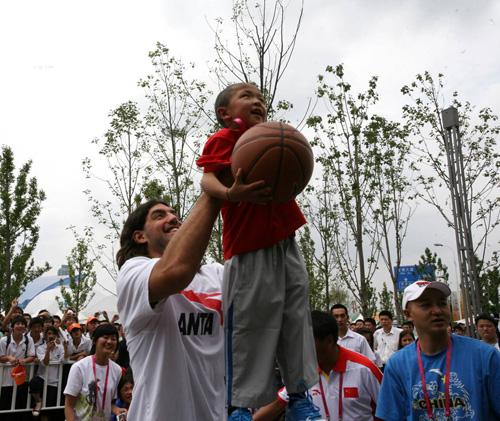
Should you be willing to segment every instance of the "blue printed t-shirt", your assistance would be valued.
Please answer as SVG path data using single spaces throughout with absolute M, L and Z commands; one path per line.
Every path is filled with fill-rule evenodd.
M 450 389 L 451 420 L 500 420 L 500 353 L 493 348 L 475 339 L 452 335 L 452 343 Z M 385 421 L 399 421 L 404 420 L 429 421 L 417 359 L 416 342 L 393 354 L 386 365 L 377 404 L 376 416 Z M 431 357 L 422 353 L 422 359 L 429 396 L 435 420 L 445 420 L 445 401 L 444 374 L 446 370 L 446 350 Z

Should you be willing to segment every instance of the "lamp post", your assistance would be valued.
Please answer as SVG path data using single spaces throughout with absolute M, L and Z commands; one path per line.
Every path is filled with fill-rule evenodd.
M 455 278 L 456 288 L 458 296 L 458 306 L 460 319 L 463 319 L 461 301 L 462 297 L 462 293 L 459 278 L 460 274 L 458 271 L 458 267 L 455 254 L 452 248 L 444 244 L 440 243 L 434 243 L 433 245 L 437 247 L 444 247 L 448 249 L 451 253 L 452 254 L 455 272 Z

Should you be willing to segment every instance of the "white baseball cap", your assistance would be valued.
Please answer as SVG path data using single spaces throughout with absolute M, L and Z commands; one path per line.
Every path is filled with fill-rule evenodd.
M 403 297 L 402 302 L 402 306 L 403 310 L 406 309 L 407 303 L 415 300 L 419 298 L 425 290 L 429 288 L 434 289 L 440 291 L 447 297 L 451 295 L 451 291 L 448 285 L 442 282 L 436 281 L 431 282 L 427 281 L 420 280 L 413 283 L 404 289 Z

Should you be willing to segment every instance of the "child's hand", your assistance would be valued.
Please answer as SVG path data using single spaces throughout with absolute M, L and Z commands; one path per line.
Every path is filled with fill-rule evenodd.
M 235 176 L 234 182 L 231 187 L 227 191 L 227 200 L 234 202 L 243 202 L 241 201 L 264 204 L 272 200 L 271 188 L 267 187 L 264 180 L 257 181 L 252 183 L 246 184 L 242 181 L 242 171 L 240 167 Z

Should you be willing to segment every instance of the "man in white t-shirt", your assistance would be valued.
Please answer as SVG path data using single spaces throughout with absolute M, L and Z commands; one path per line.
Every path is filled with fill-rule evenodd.
M 389 359 L 398 349 L 399 337 L 402 329 L 393 326 L 393 316 L 391 312 L 387 310 L 384 310 L 379 313 L 379 321 L 382 327 L 382 328 L 374 332 L 374 349 L 380 357 L 382 364 L 383 368 Z
M 139 206 L 125 222 L 120 239 L 120 249 L 117 255 L 117 264 L 120 269 L 117 282 L 118 300 L 118 310 L 126 333 L 130 362 L 135 377 L 134 396 L 128 414 L 128 421 L 144 420 L 217 421 L 224 419 L 224 349 L 221 304 L 221 287 L 223 267 L 218 264 L 200 266 L 219 208 L 219 201 L 203 194 L 198 200 L 185 223 L 181 223 L 170 206 L 160 201 L 150 201 Z
M 65 360 L 65 347 L 60 343 L 59 336 L 59 331 L 53 325 L 46 328 L 44 336 L 45 340 L 36 350 L 36 356 L 39 361 L 37 374 L 30 382 L 30 390 L 34 404 L 33 415 L 36 417 L 40 415 L 40 411 L 42 404 L 42 397 L 45 379 L 47 382 L 47 390 L 46 407 L 56 406 L 57 402 L 57 396 L 60 364 Z
M 480 314 L 475 320 L 476 328 L 479 336 L 482 341 L 494 347 L 498 350 L 500 350 L 499 341 L 495 321 L 493 317 L 487 314 Z
M 331 313 L 336 319 L 338 326 L 338 344 L 343 347 L 359 353 L 365 356 L 376 364 L 377 358 L 371 349 L 365 337 L 349 329 L 349 316 L 347 308 L 342 304 L 338 303 L 331 307 Z
M 84 336 L 83 337 L 82 330 L 82 326 L 78 323 L 74 323 L 69 326 L 67 330 L 69 333 L 71 338 L 67 345 L 68 355 L 69 360 L 73 361 L 77 361 L 89 355 L 92 345 L 92 341 Z
M 23 316 L 15 316 L 11 321 L 11 325 L 12 333 L 0 339 L 0 363 L 5 364 L 11 364 L 4 366 L 1 386 L 0 409 L 10 409 L 14 382 L 11 373 L 12 369 L 19 364 L 24 365 L 35 361 L 35 349 L 33 341 L 30 335 L 25 335 L 27 323 Z M 25 408 L 28 391 L 28 382 L 17 386 L 16 401 L 16 408 Z

